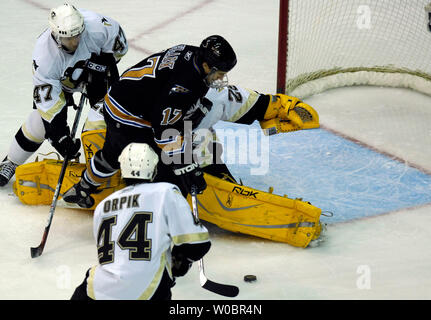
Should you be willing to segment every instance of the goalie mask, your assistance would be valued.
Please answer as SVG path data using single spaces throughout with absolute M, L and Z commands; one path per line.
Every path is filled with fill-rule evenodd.
M 85 29 L 84 19 L 81 13 L 72 5 L 68 4 L 65 4 L 51 10 L 49 16 L 49 24 L 52 33 L 59 47 L 67 50 L 65 51 L 71 52 L 75 51 L 79 43 L 79 37 Z
M 120 166 L 121 170 L 121 174 L 123 178 L 146 180 L 153 181 L 155 176 L 157 172 L 157 166 L 159 159 L 157 155 L 150 146 L 144 143 L 131 143 L 124 148 L 118 159 Z
M 214 35 L 208 37 L 202 41 L 199 50 L 199 57 L 200 63 L 206 63 L 209 69 L 206 73 L 206 76 L 204 80 L 207 85 L 212 88 L 220 88 L 228 85 L 228 81 L 226 73 L 230 71 L 237 63 L 236 55 L 230 44 L 222 37 L 218 35 Z

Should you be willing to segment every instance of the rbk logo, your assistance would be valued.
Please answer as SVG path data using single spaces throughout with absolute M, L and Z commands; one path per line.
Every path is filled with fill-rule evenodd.
M 243 188 L 236 186 L 235 186 L 232 191 L 233 192 L 246 196 L 251 197 L 253 197 L 257 199 L 256 196 L 258 193 L 259 192 L 250 191 L 252 190 L 247 190 Z
M 94 155 L 93 148 L 92 149 L 93 144 L 91 143 L 89 144 L 84 144 L 86 150 L 88 155 L 88 159 L 86 160 L 90 160 L 93 155 Z

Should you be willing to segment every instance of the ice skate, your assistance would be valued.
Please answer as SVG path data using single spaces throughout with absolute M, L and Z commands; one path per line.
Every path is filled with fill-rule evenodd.
M 87 183 L 84 179 L 82 179 L 71 188 L 65 192 L 62 198 L 66 203 L 73 203 L 78 205 L 82 208 L 89 208 L 93 206 L 95 202 L 94 198 L 90 195 L 96 191 L 97 187 Z
M 10 180 L 14 175 L 15 173 L 16 168 L 18 165 L 12 162 L 6 157 L 0 165 L 0 186 L 5 186 Z

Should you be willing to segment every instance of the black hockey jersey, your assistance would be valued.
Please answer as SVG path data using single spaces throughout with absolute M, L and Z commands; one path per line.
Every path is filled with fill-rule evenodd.
M 196 110 L 200 98 L 203 98 L 209 89 L 203 81 L 205 75 L 197 63 L 196 58 L 198 47 L 181 44 L 150 56 L 127 70 L 121 75 L 120 80 L 113 84 L 105 98 L 105 111 L 116 121 L 131 126 L 142 128 L 153 128 L 155 141 L 164 151 L 170 155 L 183 152 L 185 147 L 184 137 L 184 120 L 191 118 L 191 113 Z

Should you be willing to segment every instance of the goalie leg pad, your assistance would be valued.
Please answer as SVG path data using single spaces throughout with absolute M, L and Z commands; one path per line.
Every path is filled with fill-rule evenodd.
M 16 175 L 16 179 L 13 188 L 15 193 L 22 203 L 29 205 L 47 205 L 51 204 L 63 161 L 51 160 L 42 160 L 44 161 L 30 163 L 18 166 L 15 173 Z M 72 162 L 67 168 L 60 192 L 61 194 L 71 187 L 74 183 L 78 181 L 82 171 L 85 167 L 85 165 Z
M 22 203 L 29 205 L 51 205 L 55 189 L 57 187 L 58 179 L 61 169 L 63 161 L 57 160 L 46 159 L 42 161 L 29 163 L 17 167 L 15 172 L 16 178 L 13 187 L 14 192 Z M 126 186 L 119 173 L 117 173 L 108 180 L 99 188 L 103 190 L 92 195 L 95 201 L 94 205 L 89 208 L 82 208 L 85 209 L 94 210 L 97 204 L 109 195 L 115 191 L 123 188 Z M 83 163 L 70 162 L 67 167 L 65 175 L 60 192 L 60 196 L 80 181 L 81 175 L 86 167 Z
M 82 133 L 81 136 L 82 146 L 83 146 L 86 163 L 89 163 L 91 158 L 92 158 L 97 151 L 101 150 L 105 142 L 106 133 L 106 129 L 99 129 L 97 130 L 89 130 Z
M 319 238 L 321 209 L 299 199 L 291 199 L 286 196 L 280 196 L 233 183 L 205 174 L 205 179 L 207 183 L 207 188 L 202 194 L 198 195 L 199 217 L 200 219 L 217 225 L 223 229 L 255 236 L 279 242 L 283 242 L 298 247 L 307 247 L 310 241 Z M 191 203 L 190 194 L 187 199 Z

